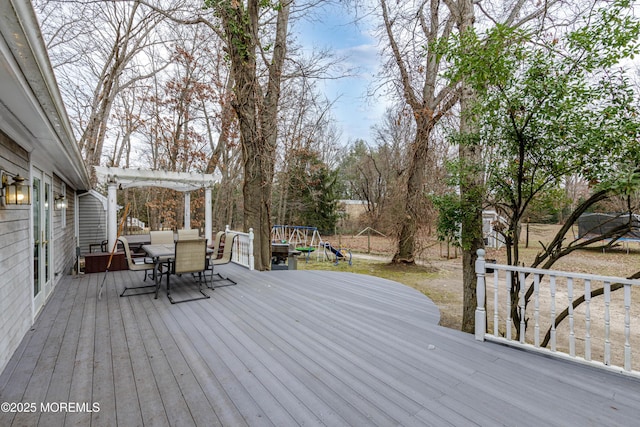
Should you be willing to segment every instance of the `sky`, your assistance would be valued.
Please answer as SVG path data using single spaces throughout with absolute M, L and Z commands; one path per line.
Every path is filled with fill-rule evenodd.
M 363 24 L 356 25 L 347 11 L 339 6 L 332 5 L 315 12 L 317 21 L 311 22 L 304 20 L 296 22 L 292 29 L 300 38 L 301 43 L 309 49 L 313 46 L 330 48 L 337 56 L 346 58 L 345 68 L 357 68 L 357 72 L 354 76 L 335 80 L 327 80 L 320 83 L 320 87 L 324 87 L 326 98 L 334 102 L 333 115 L 342 131 L 342 143 L 346 144 L 357 139 L 364 139 L 372 143 L 371 126 L 380 121 L 386 108 L 384 99 L 367 99 L 366 94 L 379 65 L 378 42 L 372 37 L 370 28 Z

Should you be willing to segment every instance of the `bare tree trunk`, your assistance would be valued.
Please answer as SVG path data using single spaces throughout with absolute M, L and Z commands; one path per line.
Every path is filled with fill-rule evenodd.
M 461 236 L 463 279 L 463 314 L 461 330 L 466 332 L 473 333 L 475 328 L 476 286 L 475 262 L 477 258 L 477 250 L 484 247 L 482 228 L 482 205 L 484 200 L 481 147 L 473 142 L 469 141 L 459 145 L 459 156 L 462 167 L 460 186 L 461 211 L 464 212 L 461 227 Z M 454 18 L 460 35 L 472 30 L 475 20 L 473 0 L 444 0 Z M 461 111 L 460 126 L 460 134 L 473 134 L 475 126 L 470 112 L 475 99 L 475 92 L 463 80 L 460 84 L 460 107 Z
M 107 54 L 98 79 L 98 86 L 94 89 L 92 104 L 89 118 L 79 141 L 79 146 L 83 154 L 85 163 L 91 172 L 94 183 L 93 167 L 100 164 L 107 130 L 114 101 L 121 90 L 131 84 L 136 78 L 126 83 L 120 82 L 123 71 L 138 52 L 143 48 L 146 38 L 153 27 L 154 14 L 143 17 L 142 21 L 138 22 L 139 3 L 134 2 L 129 10 L 125 10 L 120 19 L 112 23 L 116 31 L 114 40 L 110 50 Z M 115 17 L 120 12 L 114 4 Z
M 256 0 L 249 0 L 246 10 L 241 2 L 226 1 L 218 2 L 213 5 L 222 21 L 231 62 L 231 71 L 235 86 L 234 108 L 238 117 L 243 151 L 244 179 L 243 189 L 244 205 L 244 230 L 252 228 L 254 232 L 254 250 L 255 268 L 259 270 L 270 270 L 271 252 L 271 201 L 274 172 L 277 131 L 277 116 L 283 65 L 286 53 L 286 40 L 290 6 L 289 2 L 282 3 L 277 12 L 276 21 L 276 33 L 272 57 L 268 67 L 268 80 L 264 92 L 258 80 L 257 55 L 260 55 L 259 28 L 260 1 Z
M 391 262 L 415 264 L 415 255 L 416 241 L 418 229 L 418 219 L 424 211 L 422 208 L 425 199 L 424 188 L 427 159 L 429 152 L 429 142 L 431 130 L 431 123 L 427 120 L 423 122 L 419 121 L 418 125 L 421 126 L 417 130 L 415 140 L 410 149 L 411 150 L 408 167 L 405 172 L 406 176 L 403 189 L 405 196 L 403 209 L 398 236 L 398 246 L 396 251 Z
M 481 172 L 468 172 L 462 180 L 460 188 L 461 200 L 461 209 L 464 213 L 463 217 L 461 237 L 463 275 L 463 316 L 461 330 L 465 332 L 473 333 L 475 329 L 475 310 L 477 305 L 476 292 L 477 281 L 475 271 L 475 262 L 477 258 L 477 250 L 484 247 L 482 228 L 482 203 L 484 199 L 482 191 L 483 186 Z M 475 165 L 480 164 L 480 146 L 461 146 L 459 150 L 461 158 L 470 164 Z
M 413 70 L 413 58 L 407 58 L 400 44 L 402 37 L 397 37 L 395 32 L 396 20 L 404 19 L 399 11 L 397 16 L 391 16 L 391 5 L 385 0 L 380 0 L 385 32 L 387 36 L 393 59 L 399 74 L 397 78 L 405 102 L 411 108 L 416 125 L 416 133 L 414 141 L 409 148 L 408 165 L 403 175 L 403 186 L 400 191 L 403 198 L 398 227 L 398 245 L 393 258 L 393 262 L 415 263 L 416 237 L 419 219 L 425 216 L 424 203 L 424 185 L 432 131 L 441 118 L 457 103 L 457 96 L 452 87 L 446 86 L 439 91 L 436 90 L 441 57 L 434 49 L 437 41 L 441 38 L 447 39 L 453 26 L 453 20 L 441 17 L 439 12 L 440 0 L 424 1 L 416 12 L 414 25 L 422 31 L 423 48 L 427 49 L 425 57 L 420 60 L 420 66 Z M 422 80 L 419 87 L 415 86 L 414 76 L 419 74 Z M 401 27 L 407 23 L 400 22 L 396 25 Z

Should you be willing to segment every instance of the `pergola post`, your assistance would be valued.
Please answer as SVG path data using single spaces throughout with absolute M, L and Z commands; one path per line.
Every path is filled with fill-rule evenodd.
M 117 227 L 118 229 L 117 220 L 117 183 L 115 180 L 111 180 L 108 182 L 107 211 L 107 232 L 108 248 L 110 251 L 115 247 L 117 239 Z
M 211 244 L 212 238 L 212 203 L 211 205 L 212 197 L 212 190 L 208 186 L 205 190 L 205 225 L 204 236 Z
M 185 192 L 184 195 L 184 229 L 190 229 L 190 210 L 191 212 L 190 205 L 190 192 Z

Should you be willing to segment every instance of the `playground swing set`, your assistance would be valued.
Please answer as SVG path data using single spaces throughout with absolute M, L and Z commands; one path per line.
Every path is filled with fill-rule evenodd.
M 317 228 L 308 226 L 274 225 L 272 228 L 272 242 L 285 243 L 289 243 L 298 251 L 305 254 L 305 262 L 310 259 L 311 253 L 316 252 L 316 261 L 327 260 L 332 260 L 337 266 L 341 260 L 352 266 L 352 255 L 350 249 L 338 248 L 334 247 L 328 242 L 323 241 Z

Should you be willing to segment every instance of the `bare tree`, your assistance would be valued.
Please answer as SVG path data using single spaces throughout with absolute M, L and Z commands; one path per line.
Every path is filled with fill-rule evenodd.
M 100 164 L 113 105 L 118 93 L 138 81 L 146 78 L 155 70 L 145 70 L 141 61 L 136 62 L 139 54 L 154 41 L 152 34 L 162 17 L 153 11 L 142 9 L 137 2 L 67 2 L 56 0 L 41 0 L 35 5 L 40 15 L 47 18 L 43 21 L 43 30 L 54 65 L 68 104 L 75 107 L 75 129 L 79 136 L 79 145 L 88 169 L 93 170 L 92 166 Z
M 231 64 L 231 74 L 235 84 L 235 98 L 232 103 L 238 117 L 243 153 L 244 175 L 243 193 L 244 201 L 244 225 L 246 229 L 253 228 L 255 235 L 255 267 L 259 270 L 269 269 L 271 261 L 271 195 L 273 182 L 277 136 L 277 117 L 283 67 L 287 46 L 287 31 L 291 4 L 288 0 L 271 9 L 262 7 L 262 3 L 256 0 L 249 0 L 245 3 L 226 0 L 218 2 L 208 2 L 220 19 Z M 275 21 L 275 28 L 269 41 L 261 39 L 260 17 L 265 12 L 272 14 Z M 258 62 L 259 58 L 265 59 L 267 74 L 261 83 Z M 270 49 L 272 53 L 269 58 L 262 54 Z
M 150 128 L 144 137 L 149 141 L 148 162 L 152 168 L 185 169 L 189 166 L 181 144 L 188 139 L 199 141 L 201 150 L 192 153 L 196 157 L 211 148 L 205 169 L 230 166 L 234 161 L 230 156 L 228 165 L 221 165 L 219 160 L 229 153 L 238 134 L 242 153 L 243 199 L 240 204 L 244 229 L 254 228 L 256 269 L 268 269 L 270 265 L 271 197 L 276 164 L 280 112 L 279 105 L 283 79 L 296 75 L 299 70 L 309 73 L 309 61 L 318 68 L 310 69 L 318 74 L 324 73 L 328 64 L 313 63 L 313 58 L 291 60 L 289 70 L 285 68 L 288 52 L 288 26 L 291 13 L 303 16 L 318 2 L 306 2 L 293 11 L 291 1 L 271 3 L 254 0 L 205 1 L 205 9 L 201 2 L 192 0 L 169 0 L 160 3 L 141 0 L 92 2 L 73 2 L 84 15 L 82 20 L 68 24 L 91 23 L 94 27 L 79 27 L 70 40 L 60 27 L 51 29 L 51 39 L 63 37 L 76 43 L 67 63 L 85 58 L 91 79 L 90 84 L 75 86 L 68 84 L 70 99 L 79 94 L 84 87 L 92 88 L 92 94 L 84 94 L 77 110 L 80 143 L 87 165 L 99 164 L 110 128 L 111 114 L 119 92 L 144 79 L 149 92 L 145 94 L 146 114 L 159 125 Z M 187 85 L 173 85 L 174 91 L 169 97 L 162 95 L 166 93 L 165 77 L 156 73 L 163 68 L 175 72 L 171 59 L 159 49 L 154 50 L 155 42 L 169 48 L 167 30 L 154 30 L 164 20 L 169 20 L 174 27 L 202 24 L 209 30 L 211 38 L 221 42 L 220 54 L 210 54 L 227 59 L 227 74 L 216 80 L 225 87 L 226 92 L 219 104 L 204 102 L 196 106 L 189 98 Z M 119 161 L 132 137 L 116 131 L 113 135 L 119 145 L 112 155 L 113 162 Z M 54 5 L 70 7 L 71 3 L 60 0 L 42 1 L 44 14 L 52 10 Z M 86 55 L 89 51 L 79 51 L 86 38 L 95 44 L 96 54 Z M 324 139 L 335 139 L 335 132 L 329 127 L 323 127 Z M 329 144 L 323 146 L 322 155 L 328 158 L 336 152 Z M 166 113 L 169 104 L 178 115 L 167 121 Z M 90 18 L 105 15 L 105 25 L 94 24 L 102 21 Z M 227 177 L 239 175 L 231 168 L 227 168 Z M 67 9 L 59 16 L 75 16 Z M 175 40 L 179 41 L 182 36 L 175 33 Z M 216 130 L 218 117 L 222 124 Z M 68 76 L 71 82 L 73 71 Z
M 393 262 L 414 263 L 416 254 L 416 242 L 419 226 L 419 220 L 424 210 L 425 192 L 425 178 L 431 147 L 432 132 L 440 120 L 451 110 L 458 100 L 458 95 L 454 84 L 443 83 L 439 75 L 442 64 L 442 56 L 437 51 L 438 43 L 442 40 L 447 40 L 454 27 L 454 21 L 449 13 L 441 8 L 439 0 L 432 0 L 410 5 L 405 3 L 390 3 L 385 0 L 380 0 L 384 36 L 387 40 L 391 66 L 386 69 L 396 71 L 391 77 L 398 94 L 411 110 L 415 123 L 415 136 L 408 148 L 406 168 L 403 172 L 401 193 L 404 197 L 400 207 L 402 214 L 399 218 L 398 244 L 393 258 Z

